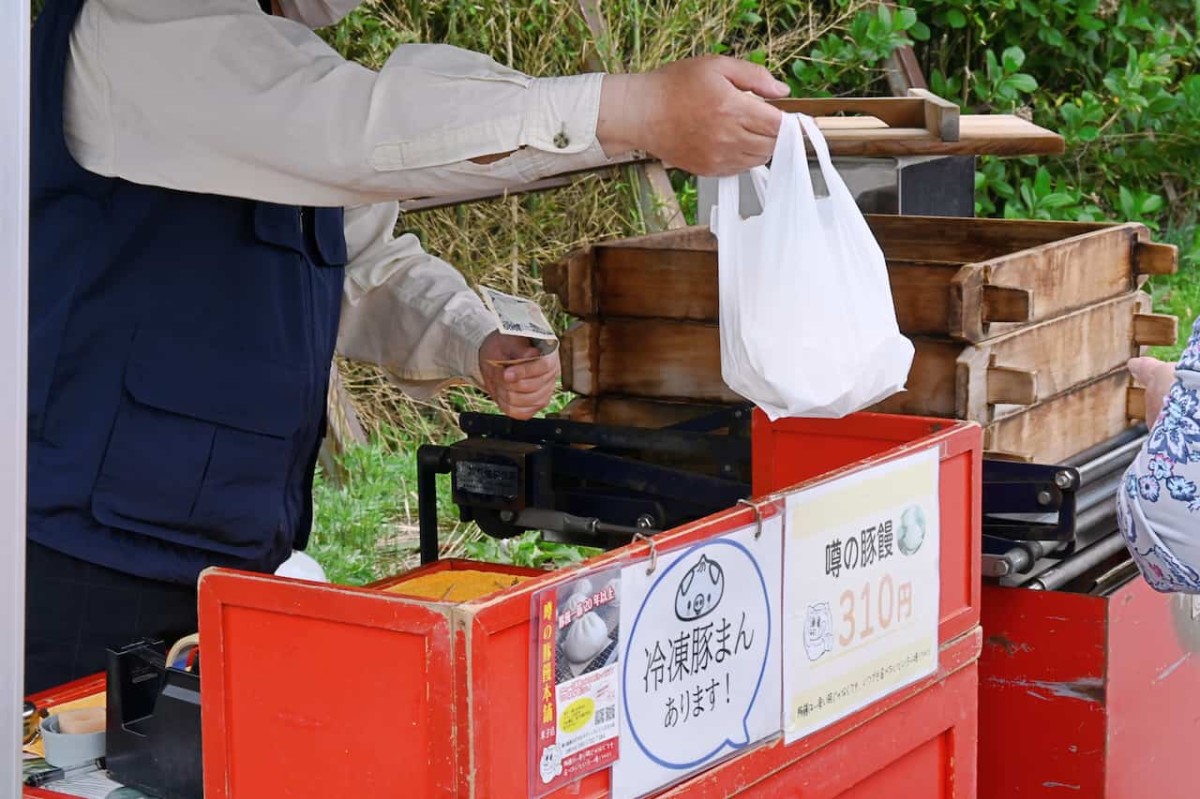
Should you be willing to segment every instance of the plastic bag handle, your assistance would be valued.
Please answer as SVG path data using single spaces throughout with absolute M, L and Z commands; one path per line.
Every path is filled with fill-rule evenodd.
M 800 123 L 816 154 L 827 189 L 831 192 L 838 190 L 846 195 L 850 193 L 843 180 L 833 165 L 830 153 L 824 136 L 813 118 L 805 115 L 797 114 Z
M 764 213 L 773 213 L 772 208 L 787 207 L 784 198 L 790 195 L 792 204 L 807 209 L 815 206 L 816 196 L 808 166 L 807 154 L 801 129 L 802 114 L 784 114 L 777 139 L 770 171 L 771 178 L 767 185 L 767 196 L 764 203 Z

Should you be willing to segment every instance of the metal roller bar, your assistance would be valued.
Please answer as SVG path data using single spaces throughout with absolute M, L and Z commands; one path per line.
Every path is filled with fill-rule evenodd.
M 1134 459 L 1147 437 L 1143 435 L 1116 447 L 1108 452 L 1097 457 L 1076 467 L 1080 475 L 1081 483 L 1085 484 L 1097 478 L 1102 477 L 1115 471 L 1123 472 Z
M 1081 550 L 1071 557 L 1051 566 L 1037 575 L 1034 579 L 1023 586 L 1033 590 L 1055 590 L 1071 582 L 1097 566 L 1125 551 L 1124 539 L 1117 533 L 1112 534 Z

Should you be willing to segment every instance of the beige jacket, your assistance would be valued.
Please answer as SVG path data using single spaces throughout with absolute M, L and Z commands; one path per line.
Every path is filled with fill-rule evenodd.
M 347 267 L 338 350 L 344 356 L 378 364 L 411 395 L 426 398 L 447 384 L 464 378 L 479 383 L 478 347 L 496 326 L 457 270 L 423 251 L 414 236 L 393 237 L 398 200 L 508 187 L 562 172 L 604 165 L 608 159 L 595 138 L 602 74 L 534 79 L 477 54 L 443 45 L 402 45 L 378 73 L 343 59 L 303 24 L 262 14 L 253 0 L 89 0 L 73 32 L 64 111 L 68 149 L 84 168 L 102 175 L 161 187 L 291 204 L 346 207 Z M 488 165 L 471 162 L 471 158 L 512 153 Z

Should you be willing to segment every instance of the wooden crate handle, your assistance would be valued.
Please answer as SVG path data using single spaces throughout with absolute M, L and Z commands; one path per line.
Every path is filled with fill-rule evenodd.
M 990 367 L 987 371 L 987 398 L 989 404 L 1018 405 L 1034 405 L 1038 400 L 1037 373 L 1033 371 L 1001 367 Z
M 1178 269 L 1178 248 L 1174 245 L 1142 241 L 1135 243 L 1134 254 L 1134 266 L 1137 273 L 1143 275 L 1168 275 L 1175 274 Z
M 1033 294 L 1031 290 L 986 285 L 982 291 L 982 318 L 985 323 L 1023 323 L 1033 321 Z
M 1163 314 L 1134 314 L 1133 337 L 1135 344 L 1142 346 L 1170 346 L 1176 344 L 1178 337 L 1178 320 L 1175 316 Z
M 1132 420 L 1143 421 L 1146 416 L 1146 392 L 1145 388 L 1138 386 L 1130 386 L 1127 390 L 1127 417 Z
M 958 141 L 960 137 L 959 117 L 960 113 L 958 105 L 942 98 L 925 89 L 919 88 L 910 88 L 907 96 L 921 98 L 925 103 L 925 126 L 943 141 Z
M 960 138 L 960 119 L 958 106 L 929 93 L 925 92 L 901 98 L 787 98 L 768 102 L 786 113 L 801 113 L 815 117 L 829 117 L 840 114 L 853 113 L 874 117 L 893 129 L 892 136 L 899 130 L 910 131 L 914 134 L 928 133 L 940 141 L 955 142 Z

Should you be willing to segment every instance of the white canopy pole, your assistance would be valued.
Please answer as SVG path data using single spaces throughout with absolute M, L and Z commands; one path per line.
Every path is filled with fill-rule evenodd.
M 0 523 L 0 754 L 0 796 L 16 796 L 19 791 L 24 638 L 26 397 L 27 335 L 30 2 L 23 0 L 0 3 L 0 373 Z

